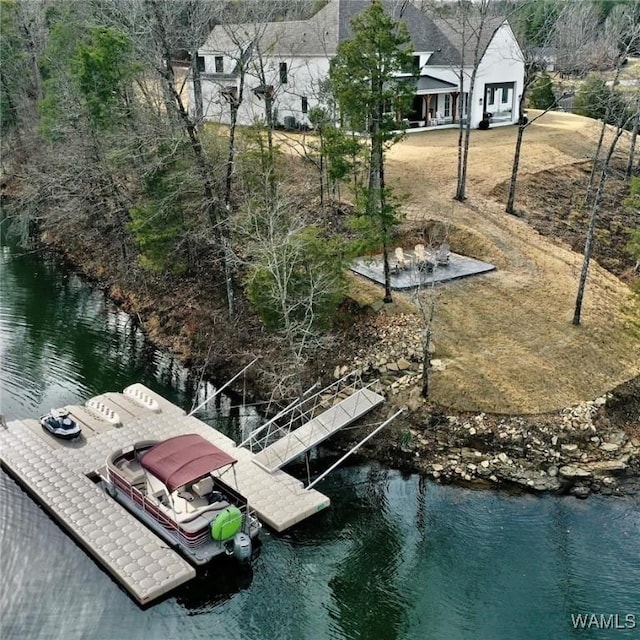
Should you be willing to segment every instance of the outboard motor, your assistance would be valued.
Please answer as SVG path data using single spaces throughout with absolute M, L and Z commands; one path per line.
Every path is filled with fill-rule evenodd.
M 239 532 L 234 536 L 233 543 L 233 554 L 236 559 L 237 560 L 242 563 L 246 563 L 250 561 L 252 553 L 252 542 L 250 536 L 243 532 Z

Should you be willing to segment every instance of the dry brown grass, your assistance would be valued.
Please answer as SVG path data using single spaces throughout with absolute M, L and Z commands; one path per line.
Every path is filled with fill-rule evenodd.
M 513 126 L 473 132 L 469 166 L 468 203 L 461 204 L 451 200 L 455 189 L 457 130 L 415 133 L 388 152 L 388 180 L 404 197 L 409 229 L 420 229 L 423 220 L 440 220 L 451 227 L 452 250 L 496 263 L 497 272 L 445 285 L 442 290 L 435 321 L 436 356 L 445 360 L 446 370 L 433 373 L 432 399 L 439 404 L 462 410 L 514 413 L 540 413 L 596 397 L 640 372 L 640 332 L 638 328 L 638 304 L 633 301 L 628 286 L 592 262 L 585 297 L 581 327 L 573 327 L 571 321 L 582 257 L 556 240 L 539 235 L 523 221 L 503 213 L 503 204 L 488 198 L 493 188 L 510 176 L 516 130 Z M 599 133 L 597 123 L 571 114 L 549 113 L 526 130 L 520 174 L 565 167 L 591 156 Z

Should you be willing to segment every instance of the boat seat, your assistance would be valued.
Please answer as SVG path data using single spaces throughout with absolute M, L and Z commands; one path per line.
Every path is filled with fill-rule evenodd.
M 226 501 L 220 501 L 199 510 L 186 514 L 177 518 L 180 524 L 191 522 L 201 517 L 205 517 L 210 520 L 213 518 L 211 517 L 231 505 Z
M 205 497 L 213 491 L 213 479 L 209 476 L 205 476 L 197 482 L 193 483 L 192 488 L 196 495 L 203 498 Z
M 137 460 L 124 460 L 122 464 L 118 467 L 124 477 L 131 485 L 144 484 L 145 482 L 145 476 L 144 471 L 140 464 Z

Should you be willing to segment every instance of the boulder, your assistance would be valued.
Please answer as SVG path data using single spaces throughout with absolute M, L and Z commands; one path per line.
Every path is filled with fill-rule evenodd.
M 584 499 L 588 497 L 591 491 L 590 488 L 582 485 L 576 485 L 570 489 L 570 494 L 580 499 Z
M 566 465 L 559 468 L 559 475 L 564 478 L 568 480 L 575 480 L 588 479 L 592 477 L 592 473 L 590 470 L 574 465 Z
M 590 463 L 587 468 L 595 475 L 600 476 L 608 476 L 622 473 L 626 470 L 628 466 L 624 460 L 620 459 L 618 460 L 608 460 Z

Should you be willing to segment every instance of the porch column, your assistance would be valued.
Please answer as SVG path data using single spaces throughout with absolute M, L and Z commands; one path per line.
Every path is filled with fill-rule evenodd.
M 430 107 L 432 95 L 429 93 L 426 97 L 426 126 L 429 127 L 430 125 Z

